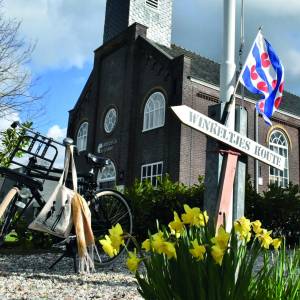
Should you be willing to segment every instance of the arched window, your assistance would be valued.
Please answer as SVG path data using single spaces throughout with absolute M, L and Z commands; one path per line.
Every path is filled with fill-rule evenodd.
M 144 113 L 143 131 L 145 131 L 153 129 L 164 126 L 165 118 L 165 99 L 164 95 L 160 92 L 156 92 L 151 95 L 147 101 L 145 106 Z
M 113 187 L 116 185 L 116 169 L 114 164 L 111 160 L 110 163 L 107 165 L 101 170 L 99 170 L 97 178 L 97 181 L 98 187 L 102 188 L 106 188 Z
M 83 123 L 82 123 L 77 133 L 77 137 L 76 142 L 77 140 L 76 146 L 77 144 L 78 151 L 82 151 L 86 150 L 87 146 L 88 128 L 88 124 L 89 123 L 85 122 Z
M 275 152 L 279 154 L 285 158 L 285 167 L 283 171 L 280 170 L 273 167 L 269 167 L 269 180 L 270 184 L 276 184 L 281 187 L 288 187 L 289 179 L 288 153 L 288 143 L 287 139 L 284 134 L 280 131 L 278 130 L 274 130 L 271 134 L 269 140 L 269 148 Z

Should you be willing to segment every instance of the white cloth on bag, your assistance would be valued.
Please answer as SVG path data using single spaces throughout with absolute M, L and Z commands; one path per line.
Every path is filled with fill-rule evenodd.
M 75 164 L 73 154 L 73 150 L 74 146 L 67 146 L 65 158 L 64 169 L 59 181 L 53 192 L 44 206 L 34 221 L 30 224 L 28 228 L 39 231 L 46 232 L 53 235 L 64 238 L 68 237 L 73 225 L 72 216 L 71 202 L 74 196 L 77 191 L 77 176 Z M 73 190 L 65 186 L 66 181 L 68 174 L 69 166 L 71 162 L 71 170 L 72 176 Z

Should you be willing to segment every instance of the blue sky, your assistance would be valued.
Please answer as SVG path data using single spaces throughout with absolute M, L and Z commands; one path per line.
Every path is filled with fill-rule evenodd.
M 36 48 L 32 56 L 32 60 L 29 66 L 34 77 L 40 77 L 39 81 L 35 88 L 39 92 L 47 91 L 43 101 L 45 111 L 43 115 L 35 120 L 35 125 L 42 132 L 51 135 L 55 138 L 60 138 L 65 134 L 68 117 L 68 112 L 76 102 L 93 66 L 93 50 L 101 45 L 103 31 L 106 0 L 4 0 L 3 9 L 5 16 L 23 21 L 20 33 L 27 41 L 36 42 Z M 265 36 L 271 43 L 285 65 L 286 77 L 286 89 L 300 96 L 300 37 L 299 33 L 300 23 L 300 0 L 286 0 L 283 5 L 281 0 L 245 0 L 245 20 L 246 42 L 245 51 L 248 51 L 256 34 L 257 28 L 262 25 Z M 172 41 L 176 44 L 219 62 L 221 55 L 222 14 L 222 0 L 174 0 Z M 8 123 L 2 120 L 0 126 L 1 127 Z M 236 14 L 239 15 L 239 6 Z M 241 1 L 237 0 L 238 6 Z

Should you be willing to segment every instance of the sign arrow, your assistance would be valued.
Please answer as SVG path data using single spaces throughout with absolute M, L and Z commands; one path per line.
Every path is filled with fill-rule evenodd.
M 175 113 L 181 121 L 183 123 L 213 138 L 245 153 L 267 164 L 283 171 L 285 164 L 285 158 L 277 153 L 262 145 L 233 130 L 232 130 L 218 122 L 195 110 L 185 105 L 184 105 L 170 107 Z

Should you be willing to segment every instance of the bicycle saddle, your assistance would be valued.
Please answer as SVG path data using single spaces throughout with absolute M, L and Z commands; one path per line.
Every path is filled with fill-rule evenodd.
M 88 162 L 99 168 L 102 168 L 108 165 L 109 165 L 110 160 L 104 157 L 93 155 L 95 154 L 89 153 L 86 155 Z
M 13 170 L 14 169 L 9 169 L 4 167 L 0 167 L 0 174 L 1 174 L 8 177 L 9 179 L 13 179 L 12 180 L 25 185 L 26 186 L 31 189 L 36 189 L 41 191 L 43 190 L 43 186 L 42 182 L 36 180 L 27 175 L 23 174 Z

